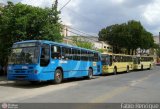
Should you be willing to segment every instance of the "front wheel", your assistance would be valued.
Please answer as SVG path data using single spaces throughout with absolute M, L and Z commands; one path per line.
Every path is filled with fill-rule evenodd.
M 152 67 L 151 66 L 150 64 L 148 70 L 151 70 Z
M 93 75 L 93 71 L 90 67 L 88 71 L 88 76 L 87 77 L 88 79 L 92 79 Z
M 117 72 L 117 70 L 116 66 L 113 70 L 113 72 L 116 76 Z
M 141 70 L 143 70 L 143 65 L 141 65 Z
M 55 72 L 54 77 L 54 83 L 57 84 L 61 83 L 63 78 L 62 71 L 59 69 L 58 68 Z
M 126 72 L 129 73 L 130 71 L 128 65 L 127 68 Z

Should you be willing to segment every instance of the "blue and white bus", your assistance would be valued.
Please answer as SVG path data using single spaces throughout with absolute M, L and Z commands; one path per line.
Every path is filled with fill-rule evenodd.
M 91 50 L 73 46 L 44 40 L 29 40 L 27 41 L 23 41 L 14 43 L 12 47 L 12 51 L 10 57 L 9 56 L 8 69 L 7 76 L 8 80 L 17 80 L 34 82 L 37 81 L 45 81 L 52 80 L 57 84 L 62 82 L 64 78 L 83 77 L 87 77 L 91 79 L 93 75 L 97 75 L 101 74 L 101 56 L 99 52 Z

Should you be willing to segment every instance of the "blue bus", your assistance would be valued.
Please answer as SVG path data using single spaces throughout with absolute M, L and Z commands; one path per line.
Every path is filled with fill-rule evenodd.
M 97 75 L 101 74 L 101 56 L 99 52 L 92 50 L 82 48 L 74 46 L 43 40 L 29 40 L 27 41 L 23 41 L 14 43 L 12 47 L 11 55 L 9 57 L 7 73 L 7 76 L 8 80 L 17 80 L 34 82 L 39 81 L 45 81 L 52 80 L 57 84 L 61 83 L 65 78 L 82 77 L 86 77 L 90 79 L 91 79 L 93 75 Z

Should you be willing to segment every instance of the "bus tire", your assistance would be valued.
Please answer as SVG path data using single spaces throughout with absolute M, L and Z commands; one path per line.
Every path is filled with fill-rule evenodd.
M 117 73 L 117 68 L 115 66 L 113 70 L 114 75 L 118 74 Z
M 56 84 L 60 84 L 61 83 L 63 79 L 62 70 L 58 69 L 57 68 L 54 74 L 54 83 Z
M 93 77 L 93 72 L 92 68 L 89 68 L 88 73 L 87 79 L 88 77 L 88 79 L 92 79 Z
M 129 73 L 130 71 L 129 66 L 127 66 L 126 72 Z
M 150 63 L 148 70 L 151 70 L 151 65 Z
M 143 65 L 141 65 L 141 70 L 143 70 Z

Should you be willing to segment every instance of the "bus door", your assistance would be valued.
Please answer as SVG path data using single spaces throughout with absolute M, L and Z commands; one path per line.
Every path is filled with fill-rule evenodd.
M 52 63 L 52 69 L 55 69 L 60 66 L 60 62 L 59 64 L 60 61 L 62 56 L 61 55 L 61 47 L 58 45 L 52 45 L 51 48 L 51 54 L 52 60 L 51 65 Z
M 101 70 L 101 61 L 100 63 L 101 58 L 99 54 L 98 55 L 98 61 L 97 68 L 97 72 L 99 72 L 100 74 Z
M 43 73 L 49 73 L 51 70 L 50 65 L 49 67 L 50 63 L 50 45 L 48 44 L 43 44 L 41 48 L 41 52 L 40 61 L 40 66 L 43 67 L 42 70 Z

